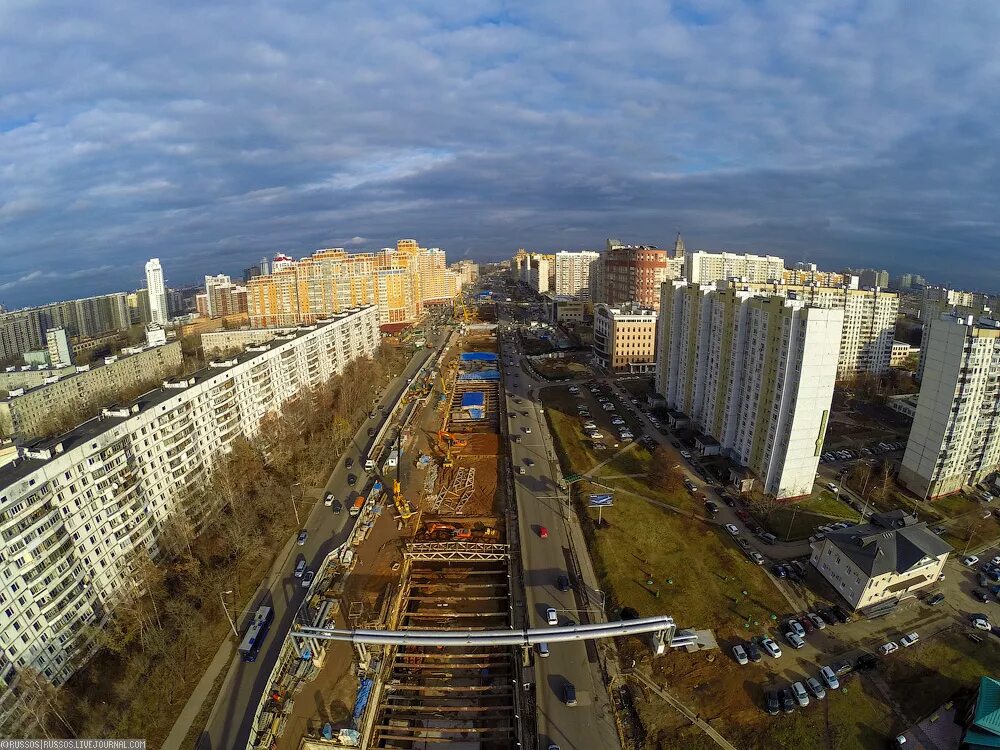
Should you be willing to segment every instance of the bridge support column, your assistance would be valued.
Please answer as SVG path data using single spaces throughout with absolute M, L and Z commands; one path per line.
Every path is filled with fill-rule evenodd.
M 676 628 L 672 625 L 662 630 L 654 631 L 653 636 L 654 654 L 658 656 L 666 653 L 670 648 Z

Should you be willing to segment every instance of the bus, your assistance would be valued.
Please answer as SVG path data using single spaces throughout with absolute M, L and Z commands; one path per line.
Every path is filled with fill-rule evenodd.
M 267 634 L 273 618 L 273 611 L 271 607 L 261 606 L 255 614 L 238 649 L 243 662 L 253 662 L 257 657 L 261 645 Z

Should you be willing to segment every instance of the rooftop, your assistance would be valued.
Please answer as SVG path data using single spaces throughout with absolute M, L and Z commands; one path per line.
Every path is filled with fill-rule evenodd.
M 839 549 L 870 577 L 892 572 L 903 574 L 912 569 L 924 558 L 935 558 L 952 551 L 951 547 L 928 529 L 926 524 L 901 510 L 872 514 L 870 523 L 838 530 L 827 533 L 826 538 Z

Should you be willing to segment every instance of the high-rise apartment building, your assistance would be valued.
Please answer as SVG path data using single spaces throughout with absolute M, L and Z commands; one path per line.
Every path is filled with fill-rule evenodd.
M 597 304 L 594 311 L 594 353 L 602 367 L 618 372 L 651 372 L 655 369 L 657 312 L 652 309 L 630 304 L 613 307 L 603 304 Z
M 73 364 L 73 358 L 66 330 L 63 328 L 55 328 L 46 331 L 46 346 L 48 353 L 50 366 L 58 368 Z
M 930 323 L 922 352 L 924 371 L 915 414 L 899 474 L 900 482 L 914 493 L 928 499 L 956 492 L 968 485 L 976 485 L 1000 468 L 1000 321 L 944 313 Z
M 204 305 L 205 315 L 212 318 L 223 317 L 247 312 L 248 308 L 247 289 L 243 286 L 234 284 L 228 275 L 219 274 L 212 276 L 205 275 L 205 290 Z
M 844 317 L 843 309 L 817 307 L 781 296 L 758 296 L 752 291 L 675 281 L 662 286 L 655 387 L 664 396 L 675 420 L 688 420 L 702 434 L 697 441 L 704 453 L 723 453 L 736 463 L 748 468 L 757 476 L 764 491 L 779 498 L 807 495 L 812 490 L 832 400 Z
M 64 328 L 69 337 L 90 338 L 114 331 L 125 330 L 130 326 L 129 311 L 125 293 L 112 293 L 33 307 L 0 314 L 0 360 L 15 359 L 26 352 L 46 348 L 46 331 L 55 328 Z
M 961 317 L 990 315 L 991 311 L 988 306 L 989 300 L 985 295 L 939 287 L 924 287 L 920 313 L 920 319 L 923 324 L 920 347 L 920 358 L 918 364 L 917 379 L 922 380 L 929 333 L 931 323 L 939 319 L 942 313 L 948 313 Z
M 169 319 L 166 295 L 165 281 L 162 267 L 158 258 L 151 258 L 145 265 L 145 271 L 150 309 L 150 321 L 162 325 L 166 325 Z
M 467 259 L 464 259 L 452 265 L 451 269 L 460 276 L 459 283 L 463 286 L 474 284 L 478 280 L 479 274 L 479 265 L 474 262 Z
M 900 299 L 897 294 L 876 289 L 859 289 L 846 287 L 765 283 L 751 283 L 733 280 L 718 282 L 717 289 L 733 288 L 767 296 L 775 295 L 802 301 L 811 306 L 844 309 L 844 322 L 838 361 L 837 373 L 838 379 L 849 379 L 866 374 L 884 374 L 891 366 L 894 334 Z
M 557 296 L 569 296 L 583 300 L 589 300 L 592 269 L 600 262 L 600 253 L 592 251 L 570 252 L 562 251 L 555 254 L 555 280 L 554 291 Z
M 454 297 L 454 279 L 447 274 L 444 250 L 420 248 L 414 240 L 401 240 L 396 249 L 388 248 L 376 253 L 348 253 L 341 248 L 320 250 L 297 262 L 286 256 L 276 256 L 271 275 L 253 278 L 247 285 L 248 309 L 252 325 L 266 327 L 295 325 L 362 305 L 377 305 L 381 325 L 401 324 L 415 321 L 423 312 L 425 304 L 446 303 Z
M 889 284 L 889 274 L 887 270 L 882 270 L 866 268 L 855 269 L 851 272 L 859 277 L 859 283 L 861 288 L 888 288 Z
M 666 250 L 644 245 L 626 245 L 610 238 L 599 262 L 601 286 L 599 295 L 594 301 L 616 306 L 632 302 L 649 309 L 657 309 L 660 301 L 659 295 L 660 285 L 674 276 L 681 262 L 670 256 Z
M 15 708 L 17 672 L 31 666 L 57 685 L 64 683 L 89 652 L 90 627 L 102 627 L 119 600 L 133 585 L 133 553 L 156 554 L 159 537 L 171 516 L 182 511 L 197 524 L 212 508 L 190 506 L 186 490 L 206 482 L 216 460 L 227 453 L 235 439 L 256 437 L 263 418 L 301 391 L 341 372 L 350 361 L 373 354 L 379 343 L 377 309 L 370 307 L 351 311 L 257 345 L 228 360 L 213 363 L 189 377 L 167 380 L 162 387 L 80 425 L 65 435 L 22 447 L 17 462 L 0 467 L 0 532 L 5 540 L 0 572 L 5 599 L 0 610 L 0 725 Z
M 753 282 L 762 282 L 782 280 L 785 270 L 783 258 L 775 256 L 765 256 L 743 253 L 696 251 L 688 251 L 685 257 L 684 278 L 691 283 L 709 283 L 732 278 L 744 279 Z

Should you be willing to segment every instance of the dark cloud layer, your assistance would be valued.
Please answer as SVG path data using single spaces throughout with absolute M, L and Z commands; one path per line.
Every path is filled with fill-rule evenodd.
M 41 3 L 13 0 L 0 5 L 0 302 L 13 306 L 139 285 L 145 258 L 161 256 L 170 282 L 181 283 L 211 272 L 234 272 L 275 249 L 302 255 L 320 246 L 382 247 L 405 235 L 446 249 L 451 257 L 507 257 L 518 245 L 544 249 L 598 247 L 606 236 L 665 244 L 683 230 L 691 245 L 766 250 L 835 267 L 851 263 L 917 271 L 943 282 L 997 290 L 998 102 L 1000 6 L 990 0 L 959 3 L 827 1 L 691 2 L 317 2 Z

